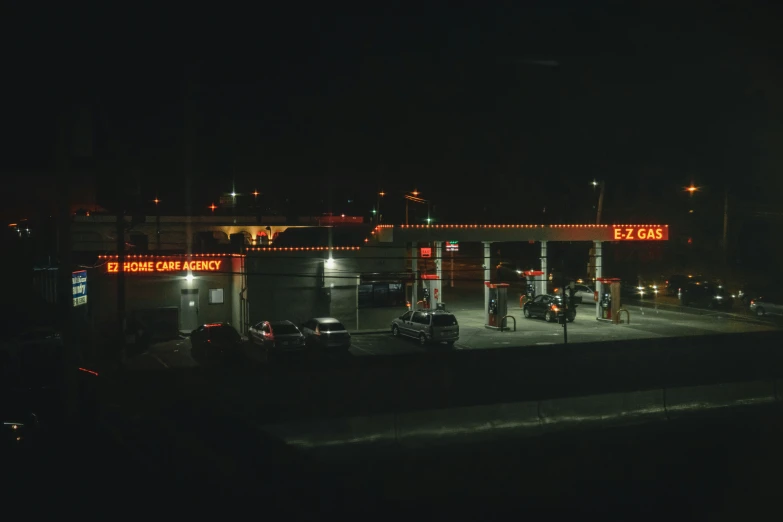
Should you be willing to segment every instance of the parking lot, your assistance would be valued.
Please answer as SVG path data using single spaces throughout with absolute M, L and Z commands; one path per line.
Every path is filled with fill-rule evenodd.
M 684 336 L 768 331 L 780 329 L 776 324 L 734 314 L 718 313 L 699 315 L 688 313 L 648 308 L 630 305 L 628 309 L 630 314 L 630 323 L 617 325 L 604 321 L 597 321 L 591 308 L 579 315 L 574 322 L 567 325 L 568 343 L 577 343 L 652 338 L 679 337 Z M 555 323 L 548 323 L 540 319 L 525 319 L 519 308 L 509 310 L 509 314 L 517 319 L 517 331 L 500 331 L 484 327 L 483 311 L 476 308 L 452 310 L 460 324 L 460 338 L 454 348 L 463 350 L 560 344 L 564 342 L 563 326 Z M 395 338 L 389 333 L 354 335 L 352 353 L 357 356 L 420 352 L 438 347 L 420 347 L 415 339 Z
M 675 302 L 662 300 L 658 303 L 651 301 L 628 301 L 623 305 L 630 313 L 630 322 L 615 325 L 610 322 L 596 320 L 594 304 L 579 305 L 576 320 L 567 324 L 568 344 L 593 342 L 706 335 L 725 333 L 761 332 L 783 329 L 783 318 L 773 316 L 758 318 L 746 311 L 736 310 L 725 312 L 678 307 Z M 457 350 L 477 350 L 499 348 L 526 349 L 524 347 L 561 344 L 565 341 L 563 327 L 555 323 L 548 323 L 541 319 L 525 319 L 516 299 L 509 299 L 508 314 L 516 319 L 516 330 L 500 331 L 484 327 L 483 298 L 483 287 L 465 282 L 457 282 L 457 288 L 444 289 L 444 300 L 447 304 L 447 309 L 457 317 L 460 327 L 460 338 L 453 348 Z M 374 331 L 370 333 L 353 333 L 351 354 L 358 357 L 419 353 L 436 350 L 448 350 L 446 346 L 420 346 L 417 340 L 403 337 L 396 338 L 391 335 L 390 324 L 394 314 L 390 314 L 388 331 Z M 197 366 L 190 356 L 190 341 L 184 338 L 153 345 L 145 354 L 135 358 L 132 366 L 139 369 L 158 369 Z M 255 360 L 262 357 L 251 348 Z M 508 326 L 513 328 L 513 320 L 509 320 Z

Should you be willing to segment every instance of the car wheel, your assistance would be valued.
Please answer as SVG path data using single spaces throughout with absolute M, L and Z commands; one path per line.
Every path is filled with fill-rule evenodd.
M 453 348 L 455 343 L 455 341 L 449 341 L 446 343 L 449 348 Z
M 757 307 L 756 310 L 756 315 L 759 317 L 763 317 L 765 314 L 765 310 L 761 307 Z
M 427 344 L 427 340 L 425 334 L 423 334 L 423 333 L 419 335 L 419 343 L 422 347 L 423 346 Z
M 523 313 L 524 317 L 526 318 L 530 318 L 532 317 L 530 312 L 528 308 L 524 308 Z
M 393 325 L 392 328 L 392 335 L 396 337 L 399 336 L 399 329 L 397 325 Z
M 545 315 L 545 320 L 548 322 L 552 322 L 553 320 L 553 315 L 551 311 L 547 311 Z

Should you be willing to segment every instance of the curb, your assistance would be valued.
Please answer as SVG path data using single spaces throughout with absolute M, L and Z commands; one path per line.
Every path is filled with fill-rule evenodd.
M 261 426 L 261 431 L 274 437 L 289 445 L 306 449 L 331 449 L 381 445 L 411 448 L 431 447 L 458 442 L 509 435 L 526 437 L 544 435 L 548 433 L 595 427 L 619 426 L 671 421 L 692 415 L 720 411 L 734 411 L 738 408 L 775 405 L 781 402 L 779 391 L 781 383 L 779 379 L 656 389 L 586 396 L 430 410 L 411 411 L 370 416 L 328 419 Z
M 646 302 L 635 300 L 625 300 L 626 304 L 652 309 L 658 309 L 666 311 L 677 312 L 692 315 L 697 315 L 702 316 L 720 314 L 748 321 L 756 322 L 762 324 L 769 324 L 759 320 L 752 316 L 748 316 L 732 312 L 695 308 L 673 305 L 662 303 Z

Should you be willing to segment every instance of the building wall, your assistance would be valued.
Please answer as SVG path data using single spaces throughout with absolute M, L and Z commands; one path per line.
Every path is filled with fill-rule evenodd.
M 248 254 L 245 260 L 247 274 L 250 324 L 263 320 L 274 320 L 287 319 L 299 324 L 312 317 L 331 316 L 341 320 L 349 330 L 364 329 L 385 329 L 402 307 L 360 309 L 357 323 L 357 293 L 361 274 L 398 274 L 405 271 L 405 248 L 389 245 L 382 248 L 372 248 L 302 251 L 283 251 L 271 250 Z
M 349 331 L 357 331 L 357 308 L 356 304 L 357 294 L 357 285 L 351 285 L 349 286 L 336 286 L 330 289 L 331 298 L 329 315 L 341 321 Z
M 247 277 L 247 292 L 250 324 L 265 320 L 289 320 L 299 324 L 314 316 L 328 315 L 328 298 L 322 288 L 323 274 L 323 259 L 310 252 L 274 252 L 262 252 L 257 255 L 248 255 L 245 259 L 245 266 Z
M 213 273 L 195 272 L 193 281 L 187 281 L 181 274 L 153 273 L 125 273 L 126 305 L 126 316 L 129 320 L 144 315 L 146 321 L 155 316 L 150 311 L 173 307 L 178 310 L 178 329 L 182 329 L 181 293 L 183 289 L 198 289 L 196 304 L 198 323 L 203 323 L 224 321 L 233 322 L 235 302 L 233 296 L 237 293 L 234 288 L 234 278 L 230 271 Z M 107 273 L 105 267 L 94 271 L 94 275 L 88 283 L 88 292 L 97 330 L 102 331 L 116 329 L 117 307 L 117 273 Z M 209 304 L 209 289 L 223 289 L 223 304 Z M 159 317 L 163 322 L 165 317 L 161 311 Z M 147 328 L 155 328 L 152 324 Z

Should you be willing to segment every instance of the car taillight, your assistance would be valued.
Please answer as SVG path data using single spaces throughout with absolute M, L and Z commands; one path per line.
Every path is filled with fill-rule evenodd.
M 752 305 L 756 302 L 753 300 L 751 300 L 750 303 Z
M 559 309 L 556 305 L 552 305 L 551 308 L 552 311 L 557 312 L 559 311 Z

